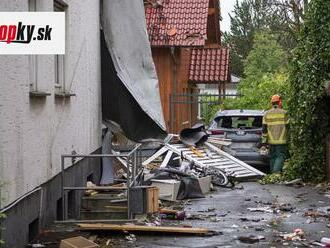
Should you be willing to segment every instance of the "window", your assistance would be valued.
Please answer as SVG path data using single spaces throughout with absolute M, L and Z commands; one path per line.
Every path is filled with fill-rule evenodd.
M 55 93 L 64 93 L 65 91 L 65 55 L 55 55 L 54 59 L 54 63 L 55 83 Z M 54 3 L 54 11 L 62 12 L 66 12 L 67 6 L 68 5 L 64 2 L 59 0 L 55 0 Z
M 60 90 L 61 91 L 65 91 L 64 86 L 65 88 L 65 61 L 64 56 L 66 55 L 55 55 L 54 61 L 55 69 L 54 67 L 55 73 L 55 88 Z
M 38 90 L 37 84 L 38 78 L 38 59 L 37 55 L 29 55 L 29 82 L 30 92 L 37 92 Z M 29 10 L 30 12 L 34 12 L 37 11 L 37 7 L 36 0 L 29 0 L 28 5 Z
M 262 126 L 262 116 L 224 116 L 226 117 L 221 117 L 216 119 L 218 129 L 219 128 L 223 128 L 244 129 L 248 129 L 261 128 Z

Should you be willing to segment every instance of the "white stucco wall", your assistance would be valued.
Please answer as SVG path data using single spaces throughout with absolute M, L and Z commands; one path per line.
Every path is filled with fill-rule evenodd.
M 53 177 L 60 171 L 60 155 L 74 151 L 78 153 L 90 153 L 100 147 L 101 143 L 101 87 L 99 15 L 99 0 L 64 0 L 68 5 L 67 12 L 66 67 L 65 80 L 67 89 L 77 95 L 68 99 L 54 99 L 54 55 L 38 55 L 38 90 L 50 92 L 51 96 L 44 98 L 29 98 L 29 55 L 0 55 L 0 181 L 4 183 L 1 193 L 1 207 L 8 205 L 16 199 Z M 0 11 L 28 11 L 28 0 L 1 0 L 0 5 Z M 53 0 L 37 0 L 38 11 L 53 11 Z

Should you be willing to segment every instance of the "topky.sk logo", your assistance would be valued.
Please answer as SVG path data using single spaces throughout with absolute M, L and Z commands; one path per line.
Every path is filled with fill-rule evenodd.
M 65 54 L 65 12 L 0 12 L 0 54 Z
M 0 42 L 4 42 L 8 43 L 8 44 L 12 42 L 17 43 L 30 43 L 32 39 L 35 40 L 51 40 L 51 33 L 52 29 L 48 24 L 47 26 L 43 28 L 41 27 L 36 30 L 36 26 L 37 25 L 25 25 L 21 22 L 20 22 L 16 25 L 0 25 Z M 37 34 L 35 36 L 34 33 L 36 33 Z

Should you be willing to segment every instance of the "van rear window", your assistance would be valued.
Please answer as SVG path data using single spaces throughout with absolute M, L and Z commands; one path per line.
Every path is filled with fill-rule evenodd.
M 224 128 L 231 129 L 229 128 L 238 129 L 250 129 L 261 128 L 262 126 L 262 116 L 221 116 L 223 117 L 218 117 L 216 120 L 218 129 L 219 128 Z

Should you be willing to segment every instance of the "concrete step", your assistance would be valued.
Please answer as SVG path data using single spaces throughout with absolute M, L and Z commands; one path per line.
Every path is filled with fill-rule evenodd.
M 117 219 L 115 220 L 122 219 L 127 219 L 127 211 L 119 211 L 105 210 L 103 211 L 99 210 L 95 210 L 91 211 L 81 210 L 80 213 L 80 219 L 83 220 L 106 220 Z

